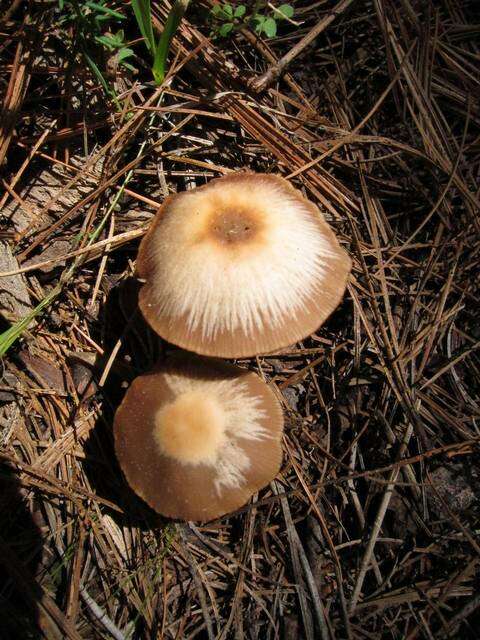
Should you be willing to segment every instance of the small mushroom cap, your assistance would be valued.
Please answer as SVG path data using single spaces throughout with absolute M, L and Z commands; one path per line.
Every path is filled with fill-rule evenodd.
M 283 430 L 283 417 L 281 408 L 272 391 L 256 374 L 227 363 L 211 359 L 181 354 L 150 373 L 140 376 L 133 381 L 116 413 L 114 423 L 115 451 L 128 483 L 154 510 L 168 517 L 185 520 L 211 520 L 234 510 L 246 503 L 251 496 L 275 477 L 281 464 L 281 438 Z
M 221 357 L 245 357 L 274 351 L 301 340 L 316 330 L 338 305 L 344 292 L 352 263 L 316 206 L 307 200 L 284 179 L 273 175 L 248 173 L 234 173 L 210 182 L 204 186 L 169 197 L 161 207 L 140 246 L 137 262 L 138 275 L 145 281 L 140 292 L 139 302 L 143 315 L 155 331 L 167 341 L 200 354 Z

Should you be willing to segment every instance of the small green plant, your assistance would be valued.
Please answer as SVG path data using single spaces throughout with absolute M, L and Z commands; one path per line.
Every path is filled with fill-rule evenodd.
M 290 20 L 294 14 L 294 8 L 289 4 L 282 4 L 277 7 L 273 6 L 270 2 L 256 2 L 251 11 L 247 10 L 247 6 L 243 4 L 239 4 L 235 6 L 229 3 L 220 3 L 215 5 L 210 12 L 213 24 L 213 35 L 217 34 L 222 37 L 225 37 L 235 30 L 244 26 L 251 26 L 259 35 L 263 34 L 269 38 L 275 37 L 277 33 L 277 21 Z
M 132 7 L 141 33 L 144 39 L 146 46 L 152 57 L 152 73 L 155 81 L 158 85 L 163 82 L 166 74 L 167 57 L 171 41 L 176 32 L 185 13 L 188 7 L 189 0 L 175 0 L 169 13 L 161 35 L 157 43 L 155 40 L 153 30 L 153 25 L 150 0 L 132 0 Z
M 101 44 L 102 44 L 111 52 L 116 54 L 118 65 L 126 68 L 131 71 L 135 71 L 135 68 L 125 60 L 134 54 L 133 50 L 126 45 L 124 38 L 124 32 L 122 28 L 115 33 L 107 33 L 104 35 L 96 36 L 96 41 Z
M 242 25 L 246 13 L 246 9 L 245 5 L 239 5 L 235 7 L 228 3 L 223 4 L 218 4 L 213 7 L 211 11 L 211 14 L 214 21 L 214 26 L 219 36 L 226 37 L 238 25 Z
M 88 58 L 98 60 L 98 48 L 106 48 L 108 52 L 117 54 L 118 65 L 134 71 L 134 67 L 125 60 L 134 55 L 133 50 L 128 47 L 124 39 L 124 32 L 120 29 L 116 33 L 112 33 L 113 24 L 123 21 L 127 18 L 121 13 L 106 6 L 105 0 L 80 2 L 76 0 L 58 0 L 58 6 L 60 13 L 58 24 L 63 25 L 73 23 L 76 28 L 76 37 L 82 53 L 86 52 Z M 96 75 L 96 69 L 92 69 Z
M 115 91 L 106 78 L 107 74 L 102 71 L 102 63 L 108 51 L 109 56 L 115 55 L 118 66 L 135 72 L 135 68 L 126 60 L 135 54 L 133 50 L 128 47 L 124 39 L 124 32 L 120 29 L 113 33 L 113 28 L 126 19 L 123 14 L 107 6 L 105 0 L 94 1 L 90 0 L 80 2 L 79 0 L 58 0 L 58 24 L 65 27 L 70 25 L 74 27 L 74 39 L 71 46 L 80 52 L 93 74 L 119 110 L 121 109 Z

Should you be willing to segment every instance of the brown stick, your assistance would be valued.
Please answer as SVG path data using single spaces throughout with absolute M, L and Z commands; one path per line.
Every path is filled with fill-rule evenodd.
M 316 39 L 318 35 L 328 27 L 354 0 L 341 0 L 331 12 L 325 17 L 314 27 L 284 56 L 269 68 L 264 74 L 257 78 L 252 83 L 253 90 L 261 91 L 267 88 L 283 73 L 286 68 L 301 52 L 305 48 Z

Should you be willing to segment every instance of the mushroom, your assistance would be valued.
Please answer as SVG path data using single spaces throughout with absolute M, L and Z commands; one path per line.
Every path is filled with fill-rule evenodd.
M 155 370 L 135 378 L 115 415 L 114 432 L 116 454 L 128 483 L 153 509 L 166 516 L 186 520 L 210 520 L 239 508 L 257 491 L 274 478 L 279 469 L 282 455 L 280 442 L 283 429 L 283 417 L 281 408 L 270 388 L 255 374 L 225 362 L 180 353 Z
M 171 196 L 164 202 L 140 246 L 137 262 L 138 273 L 143 282 L 139 299 L 141 311 L 152 328 L 167 341 L 200 354 L 219 357 L 237 358 L 272 352 L 301 340 L 316 330 L 338 305 L 344 293 L 351 262 L 317 207 L 284 179 L 273 175 L 238 172 L 210 181 L 207 185 Z

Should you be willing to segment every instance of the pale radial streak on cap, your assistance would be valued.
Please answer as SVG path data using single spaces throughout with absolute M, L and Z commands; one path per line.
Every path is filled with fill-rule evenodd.
M 280 406 L 272 392 L 255 374 L 225 362 L 183 354 L 179 355 L 157 369 L 134 380 L 116 414 L 114 424 L 115 448 L 121 467 L 130 485 L 151 507 L 166 516 L 189 520 L 210 520 L 240 507 L 257 491 L 274 478 L 280 467 L 283 418 Z
M 177 398 L 183 398 L 195 393 L 199 398 L 199 405 L 207 402 L 212 404 L 216 403 L 222 415 L 223 427 L 225 438 L 219 446 L 215 458 L 211 462 L 217 466 L 217 476 L 215 480 L 215 487 L 220 498 L 224 487 L 232 488 L 246 483 L 244 474 L 250 467 L 250 461 L 237 442 L 242 439 L 254 441 L 269 439 L 271 436 L 263 424 L 268 418 L 267 414 L 262 406 L 262 402 L 260 397 L 252 395 L 248 385 L 242 378 L 212 381 L 195 379 L 176 374 L 165 374 L 165 381 L 167 385 Z
M 161 208 L 140 247 L 137 264 L 139 275 L 146 281 L 140 293 L 140 308 L 151 326 L 166 340 L 198 353 L 226 357 L 237 357 L 269 352 L 287 346 L 312 333 L 336 307 L 343 295 L 350 266 L 349 259 L 315 205 L 307 200 L 284 179 L 266 174 L 236 173 L 214 180 L 202 187 L 170 197 Z

